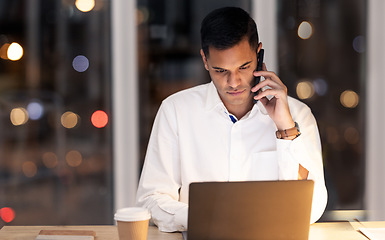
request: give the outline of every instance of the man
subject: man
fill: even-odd
[[[190,182],[215,181],[278,180],[311,179],[315,182],[311,222],[315,222],[323,213],[327,200],[327,194],[324,182],[320,140],[316,122],[309,108],[299,101],[287,96],[287,89],[275,73],[267,71],[265,65],[262,71],[255,71],[257,64],[257,54],[263,46],[258,40],[256,24],[244,10],[237,8],[230,7],[214,10],[202,21],[201,32],[202,49],[201,54],[204,65],[212,80],[209,84],[202,85],[176,93],[163,101],[156,117],[149,143],[137,195],[138,205],[149,209],[152,215],[152,220],[162,232],[185,231],[187,227],[188,199],[188,190]],[[262,76],[265,80],[255,85],[254,76]],[[254,97],[254,93],[266,86],[270,87]],[[276,134],[277,129],[281,135],[278,140]]]

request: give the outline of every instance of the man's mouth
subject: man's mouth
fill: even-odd
[[[245,92],[245,90],[241,90],[243,91],[228,91],[227,93],[233,96],[238,96]]]

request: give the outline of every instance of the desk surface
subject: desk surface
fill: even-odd
[[[116,226],[5,226],[0,231],[0,239],[5,240],[34,240],[41,229],[62,229],[85,230],[94,230],[96,233],[96,240],[119,240]],[[368,239],[354,229],[361,227],[359,223],[337,222],[331,223],[317,223],[310,226],[309,240],[330,240],[334,239],[355,240],[366,240]],[[159,232],[157,228],[150,225],[148,233],[148,240],[182,240],[183,238],[180,233],[165,233]],[[385,222],[363,222],[362,224],[366,227],[385,227]]]

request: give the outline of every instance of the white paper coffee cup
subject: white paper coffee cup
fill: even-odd
[[[143,208],[131,207],[133,208],[126,208],[120,209],[115,213],[114,218],[117,222],[119,237],[120,240],[146,240],[147,238],[148,227],[151,216],[147,209]]]

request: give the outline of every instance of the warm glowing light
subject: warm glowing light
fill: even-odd
[[[55,153],[51,152],[48,152],[44,153],[42,157],[43,163],[47,168],[55,168],[58,164],[58,158]]]
[[[296,90],[297,96],[301,99],[306,99],[311,98],[314,94],[314,88],[312,83],[308,81],[304,81],[297,84]]]
[[[91,121],[94,126],[98,128],[102,128],[106,126],[108,122],[108,116],[105,112],[101,110],[98,110],[94,112],[91,117]]]
[[[78,151],[74,150],[69,152],[66,154],[66,161],[69,166],[74,167],[80,166],[83,160],[81,153]]]
[[[12,109],[11,113],[10,114],[10,119],[13,125],[17,126],[25,124],[28,120],[28,114],[27,109],[19,107],[21,108],[16,108]]]
[[[15,216],[15,212],[12,208],[8,207],[4,207],[0,209],[0,216],[3,221],[7,223],[12,222],[14,220]]]
[[[3,59],[8,59],[7,52],[10,45],[11,44],[7,43],[3,45],[0,49],[0,57]]]
[[[139,25],[148,21],[149,17],[149,12],[147,8],[140,8],[136,10],[137,24]]]
[[[348,127],[344,132],[344,137],[347,143],[348,142],[350,144],[357,144],[359,142],[360,138],[359,133],[357,129],[353,127]]]
[[[359,101],[359,97],[357,93],[351,90],[345,90],[340,96],[340,101],[343,106],[347,108],[354,108],[358,105]]]
[[[87,70],[89,66],[89,61],[86,57],[82,55],[77,55],[73,60],[72,65],[75,70],[79,72],[83,72]]]
[[[9,59],[13,61],[16,61],[22,58],[23,54],[23,49],[19,43],[13,42],[13,44],[12,42],[8,48],[7,53],[8,60]]]
[[[27,107],[27,111],[30,119],[32,120],[36,120],[40,119],[43,115],[44,111],[43,105],[39,102],[34,100],[35,101],[30,102]]]
[[[25,176],[28,177],[33,177],[35,176],[37,172],[37,168],[36,164],[31,161],[27,161],[22,164],[22,170]]]
[[[304,21],[299,25],[298,30],[298,36],[302,39],[309,39],[311,36],[313,32],[313,31],[312,27],[310,23],[306,21]]]
[[[76,114],[70,111],[66,111],[61,117],[61,124],[66,128],[73,128],[78,124],[80,117]]]
[[[95,6],[95,0],[76,0],[75,4],[78,9],[83,12],[88,12],[92,10]]]

